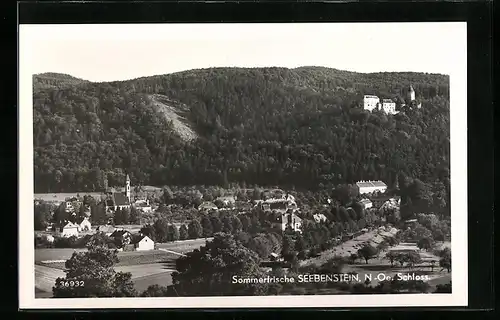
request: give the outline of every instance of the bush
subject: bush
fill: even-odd
[[[47,237],[43,236],[35,236],[34,240],[35,246],[35,248],[51,248],[53,247],[53,243],[49,241],[48,241]]]

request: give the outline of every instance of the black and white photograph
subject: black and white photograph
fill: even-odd
[[[397,23],[389,23],[155,24],[19,25],[20,172],[20,305],[39,308],[247,307],[462,306],[467,304],[467,146],[466,23]]]

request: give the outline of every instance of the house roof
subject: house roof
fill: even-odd
[[[130,205],[129,200],[124,193],[113,193],[113,196],[114,204],[117,206]]]
[[[373,203],[368,199],[363,199],[359,201],[359,203],[364,204],[368,204]]]
[[[208,202],[204,202],[197,208],[217,208],[217,206],[212,202],[210,202],[206,201]]]
[[[109,236],[114,237],[123,237],[126,233],[130,234],[130,232],[126,230],[116,230]]]
[[[64,229],[74,228],[78,228],[78,225],[75,224],[71,222],[69,222],[65,224],[63,228]]]
[[[151,205],[146,202],[141,202],[137,203],[136,201],[135,206],[138,207],[150,207]]]
[[[292,219],[298,220],[298,222],[302,221],[302,219],[295,214],[293,213],[283,213],[282,215],[282,219],[288,219],[288,218],[290,215]]]
[[[216,198],[221,201],[235,201],[235,197],[233,196],[223,196]]]
[[[102,225],[104,226],[99,226],[98,228],[99,232],[103,232],[107,233],[110,232],[114,232],[115,228],[113,226],[107,225]]]
[[[320,213],[321,214],[317,214],[313,215],[314,220],[317,222],[324,220],[322,221],[324,221],[328,220],[327,219],[325,215]]]
[[[286,209],[287,207],[287,203],[285,202],[273,202],[275,203],[270,203],[270,206],[269,206],[271,210],[276,209]]]
[[[139,234],[140,235],[135,235],[132,240],[131,243],[132,244],[136,244],[140,242],[145,238],[147,238],[151,240],[150,238],[145,235]]]
[[[369,180],[371,181],[360,181],[356,182],[356,185],[361,188],[362,187],[387,187],[387,186],[384,182],[380,181],[373,181]]]
[[[89,221],[87,217],[78,217],[76,221],[79,225],[80,224],[84,222],[85,221]]]

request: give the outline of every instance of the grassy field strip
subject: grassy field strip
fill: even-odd
[[[180,253],[165,249],[159,248],[158,250],[170,253],[181,256],[187,256],[184,254]]]
[[[34,199],[36,200],[51,201],[63,201],[67,198],[77,197],[75,196],[79,195],[83,197],[85,195],[89,195],[98,199],[104,194],[100,192],[76,192],[74,193],[35,193],[34,195]]]
[[[46,248],[42,249],[35,249],[35,262],[47,261],[56,260],[65,260],[63,261],[70,259],[74,251],[79,252],[85,251],[88,249],[83,249],[61,248],[56,248],[58,249],[50,248],[44,249]]]
[[[171,272],[165,272],[161,273],[150,275],[144,277],[138,278],[133,279],[135,289],[139,292],[142,292],[146,290],[150,285],[154,285],[156,284],[162,286],[167,286],[172,284],[172,281]]]
[[[162,273],[175,271],[174,269],[170,268],[164,264],[160,263],[156,263],[152,264],[149,264],[129,266],[125,266],[115,267],[116,272],[130,272],[132,275],[132,279],[158,274]]]

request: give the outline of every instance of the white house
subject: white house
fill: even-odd
[[[152,208],[149,202],[149,200],[138,200],[134,203],[134,207],[138,210],[142,212],[147,213],[152,212]]]
[[[83,232],[92,230],[91,229],[91,224],[88,218],[86,217],[85,217],[79,221],[78,226],[78,231]]]
[[[67,222],[60,230],[61,234],[61,236],[65,237],[78,236],[78,231],[79,227],[78,225],[71,222]]]
[[[364,209],[372,208],[373,207],[373,203],[368,199],[363,199],[358,202],[363,206]]]
[[[313,220],[314,219],[316,223],[324,222],[328,220],[327,219],[325,215],[323,214],[314,214],[313,216]]]
[[[215,200],[218,200],[222,202],[224,206],[228,207],[232,207],[234,206],[236,201],[236,197],[234,196],[223,196],[219,197]]]
[[[217,211],[218,209],[218,207],[212,202],[206,201],[204,202],[198,206],[198,210],[200,211],[204,211],[205,212],[214,210]]]
[[[301,232],[302,224],[302,219],[293,213],[283,213],[281,216],[281,228],[284,232],[289,225],[293,230],[297,232]]]
[[[393,198],[390,198],[381,205],[379,209],[380,211],[394,209],[398,209],[400,205],[400,200],[397,200]]]
[[[393,100],[389,99],[383,99],[382,102],[382,110],[388,114],[396,114],[396,104]]]
[[[154,241],[147,236],[143,235],[142,235],[138,237],[132,242],[134,244],[135,250],[140,251],[154,250],[155,246]]]
[[[298,209],[295,199],[292,195],[287,195],[280,198],[271,198],[263,201],[259,200],[255,206],[260,206],[262,210],[271,212],[274,211],[281,213],[284,213],[291,209],[294,211]]]
[[[367,194],[372,193],[378,191],[382,193],[383,193],[387,190],[387,186],[384,182],[380,181],[362,181],[364,180],[356,182],[356,184],[359,190],[359,194]]]
[[[97,227],[97,232],[103,232],[105,235],[110,236],[115,230],[115,228],[113,226],[109,225],[102,225]]]
[[[372,111],[373,109],[377,108],[380,102],[380,100],[378,96],[370,95],[364,95],[363,101],[364,103],[364,110]]]

